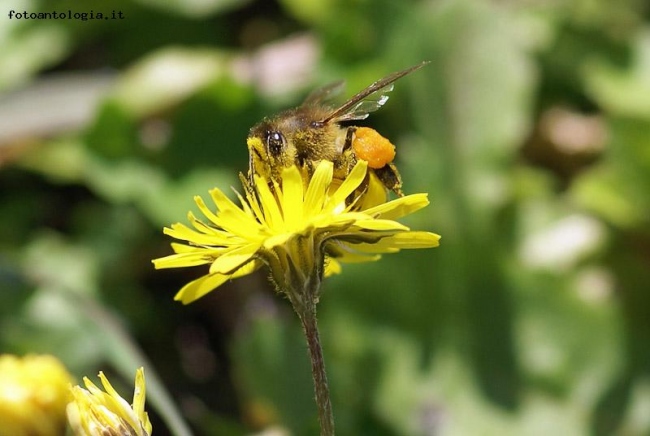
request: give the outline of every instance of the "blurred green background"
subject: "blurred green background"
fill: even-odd
[[[187,307],[173,301],[174,292],[205,269],[154,271],[150,260],[172,252],[161,227],[184,219],[195,195],[239,185],[236,174],[247,169],[246,134],[261,117],[298,104],[311,89],[341,78],[347,81],[346,97],[391,72],[430,59],[431,65],[399,81],[387,105],[364,122],[395,142],[406,193],[428,192],[432,204],[406,221],[412,228],[442,234],[441,248],[388,255],[375,264],[346,265],[342,275],[327,280],[320,306],[320,325],[338,432],[342,435],[650,435],[650,5],[644,0],[481,0],[193,0],[3,0],[0,19],[0,352],[22,354],[33,352],[57,354],[78,377],[106,370],[128,399],[136,366],[147,366],[149,405],[156,435],[170,434],[163,385],[196,435],[250,435],[270,429],[295,435],[318,434],[308,359],[299,324],[287,301],[272,292],[265,272],[235,281]],[[10,20],[8,11],[123,12],[122,20]]]

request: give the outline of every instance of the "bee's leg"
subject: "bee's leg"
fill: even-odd
[[[401,197],[404,195],[401,190],[402,185],[402,181],[401,176],[395,165],[393,163],[389,163],[380,169],[374,169],[375,173],[385,186],[396,194]]]
[[[342,152],[346,152],[346,151],[351,149],[354,136],[354,134],[357,128],[355,126],[351,126],[347,128],[347,129],[345,141],[342,150]]]
[[[334,165],[334,179],[344,180],[352,170],[357,163],[357,159],[352,148],[352,143],[356,127],[347,127],[345,139],[339,156],[333,161]]]
[[[246,192],[248,197],[252,198],[256,198],[258,196],[257,195],[254,188],[254,183],[252,174],[249,173],[246,177],[241,171],[239,174],[239,178]]]
[[[301,167],[300,166],[302,176],[304,181],[308,181],[307,182],[311,180],[313,176],[315,171],[314,162],[307,160],[306,159]]]

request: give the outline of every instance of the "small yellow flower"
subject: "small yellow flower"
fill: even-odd
[[[71,376],[60,361],[51,355],[28,355],[21,358],[13,355],[0,355],[0,436],[19,436],[23,435],[38,436],[57,436],[65,433],[65,410],[69,397],[68,387],[73,381]]]
[[[145,387],[144,368],[139,368],[136,373],[133,401],[132,406],[119,395],[102,372],[98,373],[106,393],[84,376],[84,382],[87,389],[77,386],[71,388],[74,399],[67,407],[68,419],[76,436],[101,436],[108,435],[131,436],[149,436],[152,432],[152,427],[148,415],[144,410],[145,402]]]
[[[377,260],[382,253],[393,253],[405,248],[426,248],[438,246],[440,237],[434,233],[414,231],[394,220],[429,205],[426,194],[414,194],[369,207],[362,186],[367,174],[367,162],[359,161],[343,183],[333,182],[333,164],[328,161],[320,161],[310,181],[304,183],[300,172],[295,166],[284,169],[281,184],[255,175],[253,187],[242,177],[245,190],[245,198],[238,194],[241,206],[237,206],[219,189],[210,190],[210,195],[217,208],[216,214],[197,196],[195,201],[208,223],[198,219],[190,211],[188,218],[194,229],[179,223],[164,229],[164,233],[186,243],[171,243],[176,254],[153,260],[156,269],[194,266],[210,264],[209,273],[184,286],[174,298],[187,304],[203,296],[229,280],[249,274],[266,264],[270,269],[272,278],[278,289],[286,293],[294,305],[302,298],[301,289],[317,289],[322,277],[340,272],[340,262],[361,262]]]

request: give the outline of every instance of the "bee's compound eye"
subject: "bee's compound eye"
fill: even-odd
[[[268,150],[270,154],[276,156],[280,155],[283,150],[285,142],[284,138],[282,134],[276,131],[268,131],[266,134],[266,139]]]

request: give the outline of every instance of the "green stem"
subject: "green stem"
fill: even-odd
[[[324,261],[324,256],[321,249],[322,240],[315,241],[312,237],[298,236],[292,239],[290,249],[278,250],[274,256],[269,256],[272,276],[277,288],[286,295],[301,321],[308,346],[309,355],[311,361],[315,395],[321,432],[320,436],[334,436],[334,420],[323,356],[317,324],[316,307],[320,297],[320,288],[322,280]]]
[[[317,324],[316,309],[315,304],[308,304],[308,307],[299,314],[307,341],[312,367],[312,374],[314,383],[315,397],[317,405],[321,430],[321,436],[334,436],[334,423],[333,414],[324,362]]]

